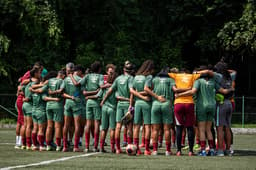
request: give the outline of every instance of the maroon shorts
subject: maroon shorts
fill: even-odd
[[[174,113],[175,117],[176,125],[181,125],[186,127],[190,127],[195,125],[195,121],[194,104],[192,103],[178,103],[174,105]]]
[[[24,117],[22,108],[23,102],[23,96],[19,95],[17,98],[16,102],[18,113],[17,124],[24,125]]]

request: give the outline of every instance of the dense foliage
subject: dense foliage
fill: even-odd
[[[131,60],[138,65],[144,60],[150,58],[157,62],[158,69],[163,66],[185,66],[191,69],[200,64],[213,63],[219,60],[221,56],[238,53],[238,57],[245,54],[255,55],[256,42],[255,5],[254,1],[234,0],[160,0],[82,0],[0,0],[0,74],[1,80],[6,80],[5,84],[12,84],[15,88],[17,77],[26,71],[31,64],[38,60],[42,61],[48,70],[59,68],[69,61],[73,61],[87,66],[95,60],[100,60],[104,65],[111,62],[120,65],[127,59]]]

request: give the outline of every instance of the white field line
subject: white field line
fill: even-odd
[[[15,143],[0,143],[0,145],[11,145],[15,146]]]
[[[35,166],[46,165],[53,163],[58,162],[64,161],[76,158],[84,157],[88,157],[94,155],[99,154],[99,152],[95,153],[91,153],[79,155],[67,157],[63,157],[63,158],[56,159],[45,161],[40,162],[36,163],[28,164],[24,165],[20,165],[7,167],[1,168],[0,170],[7,170],[19,168],[23,168]]]

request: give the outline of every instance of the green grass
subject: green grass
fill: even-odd
[[[256,124],[244,124],[244,128],[256,128]],[[242,128],[242,124],[232,124],[232,128]]]
[[[16,119],[6,118],[2,118],[4,119],[0,119],[0,124],[16,124],[17,120],[16,122]]]
[[[164,169],[234,169],[256,169],[256,139],[254,135],[236,135],[234,138],[234,142],[235,155],[232,157],[188,157],[186,152],[184,152],[184,156],[180,157],[172,156],[168,157],[164,156],[164,149],[161,149],[159,156],[128,156],[125,154],[117,155],[109,153],[103,154],[99,154],[87,157],[77,158],[62,162],[58,162],[47,165],[37,166],[26,168],[27,169],[106,169],[104,170],[113,169],[127,169],[140,170],[147,169],[145,170]],[[14,143],[15,137],[15,129],[0,129],[0,168],[11,166],[28,164],[70,156],[77,155],[86,153],[74,153],[70,152],[66,153],[48,152],[38,152],[19,150],[15,150],[13,145],[8,145],[3,143]],[[105,148],[109,151],[109,147]]]

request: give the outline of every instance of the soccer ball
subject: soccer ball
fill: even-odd
[[[137,148],[136,145],[132,144],[128,144],[126,148],[126,152],[129,156],[136,155]]]

